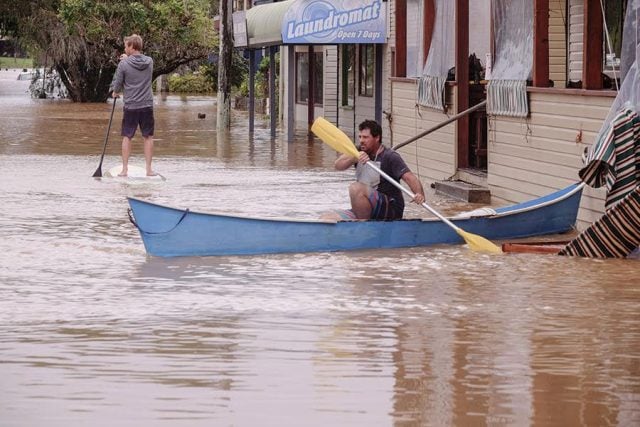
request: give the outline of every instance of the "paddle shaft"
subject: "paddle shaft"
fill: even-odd
[[[402,191],[412,199],[415,198],[415,194],[403,186],[383,171],[376,165],[372,162],[368,160],[367,165],[371,167],[389,182],[397,188]],[[421,205],[448,225],[454,229],[458,232],[459,228],[449,220],[443,216],[424,201]]]
[[[114,98],[112,108],[108,125],[103,146],[101,157],[97,168],[92,177],[102,177],[102,167],[103,161],[106,151],[107,144],[111,126],[114,114],[117,98]]]
[[[450,123],[455,121],[486,105],[487,101],[482,101],[474,106],[457,114],[433,127],[391,148],[394,150],[397,150],[402,147],[411,143],[441,128],[445,126]]]

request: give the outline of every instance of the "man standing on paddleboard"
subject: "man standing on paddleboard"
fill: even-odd
[[[131,141],[139,125],[144,141],[144,151],[147,177],[156,175],[151,166],[153,151],[154,120],[153,107],[152,77],[153,73],[153,59],[141,53],[143,45],[142,39],[138,34],[133,34],[124,38],[125,53],[120,56],[120,61],[110,88],[113,98],[119,97],[123,92],[124,109],[121,134],[123,138],[122,145],[122,170],[119,176],[127,176],[128,170],[128,161],[131,151]]]

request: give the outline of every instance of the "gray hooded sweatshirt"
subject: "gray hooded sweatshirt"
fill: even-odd
[[[134,54],[119,62],[115,75],[110,87],[110,91],[124,92],[124,107],[129,110],[153,107],[153,95],[151,86],[153,69],[153,62],[152,58],[142,54]]]

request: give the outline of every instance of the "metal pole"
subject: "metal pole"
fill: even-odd
[[[254,48],[249,51],[249,79],[248,86],[249,92],[249,103],[248,107],[249,113],[249,132],[254,133],[255,110],[255,92],[256,52]]]
[[[485,106],[488,101],[485,100],[468,109],[461,112],[441,123],[413,137],[408,140],[401,143],[392,148],[396,150],[429,134],[445,126],[450,123],[455,121]]]
[[[295,89],[296,91],[295,82],[295,47],[292,45],[287,45],[287,83],[286,87],[287,95],[287,142],[293,142],[295,138]]]
[[[270,94],[269,99],[270,116],[271,136],[274,137],[276,136],[276,120],[277,118],[275,112],[276,108],[275,97],[276,96],[275,79],[276,70],[275,63],[275,46],[271,46],[269,49],[270,61],[269,91]]]

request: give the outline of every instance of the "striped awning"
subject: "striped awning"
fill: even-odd
[[[558,253],[564,255],[603,258],[625,258],[640,245],[640,118],[634,110],[626,108],[620,111],[600,133],[585,162],[586,166],[578,172],[584,182],[593,187],[606,186],[607,190],[604,215]]]
[[[559,255],[577,256],[597,258],[625,258],[640,245],[640,186],[636,188],[609,210],[598,220],[580,234],[564,248],[560,251]]]
[[[609,209],[622,199],[631,191],[640,184],[640,118],[634,110],[628,109],[622,109],[600,134],[599,138],[591,149],[585,162],[586,166],[579,172],[579,176],[584,182],[592,187],[599,187],[606,186],[607,190],[605,209]]]

